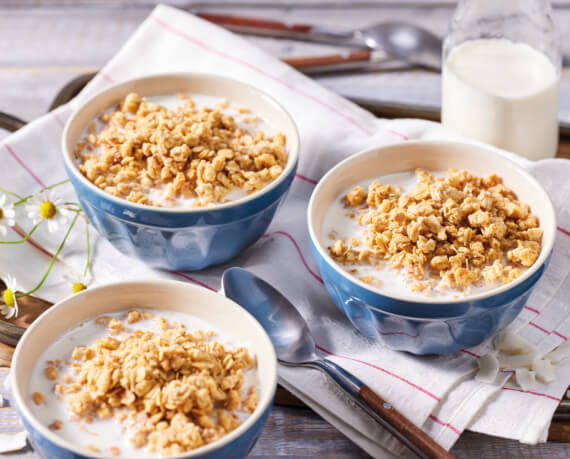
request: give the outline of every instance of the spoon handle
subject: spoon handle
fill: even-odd
[[[421,429],[396,410],[392,405],[384,400],[360,380],[330,360],[322,359],[310,363],[329,374],[353,399],[359,406],[397,438],[419,457],[433,459],[449,459],[454,457]]]

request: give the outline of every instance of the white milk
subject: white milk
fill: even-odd
[[[560,76],[551,62],[545,55],[525,43],[514,43],[505,39],[481,39],[464,42],[452,49],[443,67],[442,74],[442,123],[461,134],[486,142],[534,160],[555,156],[558,142],[558,97]]]
[[[135,449],[129,440],[128,420],[121,423],[113,419],[95,419],[90,424],[83,421],[71,421],[72,413],[66,409],[66,395],[59,401],[52,389],[54,382],[49,380],[44,373],[48,361],[70,362],[71,353],[76,346],[84,345],[88,346],[98,339],[109,335],[108,330],[102,325],[94,323],[94,319],[78,325],[63,334],[43,352],[34,369],[30,383],[30,396],[35,392],[40,392],[48,403],[40,406],[30,403],[33,413],[42,424],[48,426],[56,420],[62,421],[62,429],[52,432],[78,447],[95,446],[100,449],[102,454],[110,454],[109,448],[114,446],[120,449],[119,457],[134,458],[163,457],[156,453],[152,453],[146,448]],[[139,321],[129,325],[126,321],[127,311],[106,314],[122,321],[126,332],[132,332],[136,330],[160,332],[155,320],[159,317],[164,317],[169,324],[178,323],[184,324],[188,332],[199,330],[206,331],[212,330],[217,334],[211,339],[222,343],[227,350],[241,345],[230,336],[221,332],[207,322],[190,315],[179,312],[148,309],[143,310],[153,312],[154,318]],[[244,385],[241,389],[242,395],[246,395],[251,386],[255,385],[260,396],[256,368],[244,372]],[[239,412],[234,412],[243,422],[250,414]],[[71,374],[66,365],[56,382],[61,382],[62,374]],[[252,349],[248,349],[254,359],[255,355]],[[113,336],[120,340],[120,334]]]
[[[414,170],[409,172],[395,173],[363,181],[349,187],[340,194],[327,211],[323,224],[322,238],[327,249],[338,239],[345,240],[352,237],[359,239],[363,238],[366,228],[358,223],[358,207],[345,207],[342,200],[354,187],[360,186],[366,191],[371,183],[375,181],[401,188],[401,194],[405,194],[415,189],[417,184]],[[338,264],[338,266],[350,274],[351,269],[357,268],[357,273],[353,274],[356,278],[371,275],[374,279],[379,281],[379,286],[370,285],[389,295],[410,297],[418,299],[424,299],[429,296],[448,299],[468,297],[467,291],[461,291],[437,286],[428,293],[424,292],[415,292],[411,290],[411,285],[417,280],[408,274],[405,268],[399,269],[389,268],[389,261],[383,261],[381,267],[369,264],[349,265]],[[482,293],[498,287],[505,284],[497,282],[492,284],[483,283],[479,286],[471,286],[471,294]],[[442,171],[438,172],[428,171],[435,177],[443,177],[447,174]],[[427,269],[426,271],[424,280],[432,279]],[[346,215],[353,212],[357,218],[351,218]],[[329,236],[333,231],[335,236],[334,240]],[[520,267],[521,274],[527,269]]]

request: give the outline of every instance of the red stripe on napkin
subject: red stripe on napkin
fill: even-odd
[[[550,332],[542,327],[531,321],[530,320],[529,325],[530,325],[542,332],[546,334],[550,334]]]
[[[475,353],[465,349],[462,349],[459,351],[479,359],[481,356]]]
[[[570,236],[570,231],[567,230],[560,227],[557,227],[557,230],[568,236]]]
[[[49,113],[56,122],[62,127],[64,126],[64,123],[58,115],[53,111],[49,112]]]
[[[403,377],[402,377],[383,368],[372,363],[364,361],[350,357],[337,354],[327,350],[321,346],[316,345],[317,349],[330,355],[340,358],[357,362],[371,367],[402,381],[421,392],[427,395],[435,400],[439,402],[441,398],[420,386]]]
[[[102,70],[101,70],[96,74],[99,75],[107,81],[107,82],[111,83],[115,83],[115,80],[112,78]]]
[[[561,401],[561,399],[547,394],[530,391],[525,391],[521,389],[511,388],[507,387],[503,387],[503,390],[507,390],[512,391],[524,393],[543,397],[559,402]]]
[[[212,291],[216,291],[216,289],[188,275],[178,271],[168,271],[172,274],[176,275],[194,283],[198,285],[208,289]]]
[[[319,182],[317,180],[311,179],[301,174],[297,173],[296,176],[298,178],[311,184],[315,185]]]
[[[428,418],[439,424],[447,428],[448,428],[458,435],[461,435],[462,433],[463,432],[450,424],[440,420],[432,414],[430,414]]]
[[[569,339],[564,335],[563,335],[560,333],[556,331],[552,331],[552,335],[553,334],[561,338],[566,341],[567,340]]]
[[[28,238],[26,242],[44,254],[51,258],[53,258],[53,254],[51,253],[36,242],[31,238]],[[15,226],[11,227],[11,229],[17,233],[20,237],[25,238],[26,234],[26,233],[19,228]]]
[[[385,131],[393,134],[403,139],[404,140],[409,140],[409,137],[401,133],[389,128],[383,128]]]
[[[196,45],[209,52],[246,67],[265,77],[274,81],[294,92],[295,92],[306,98],[311,100],[346,120],[361,131],[368,135],[373,135],[368,130],[357,123],[354,119],[330,105],[314,96],[299,89],[260,68],[259,68],[248,62],[237,57],[228,54],[224,52],[213,48],[207,45],[203,42],[174,27],[157,17],[152,16],[151,19],[162,27],[176,34],[187,41]]]
[[[20,164],[37,183],[43,188],[47,187],[46,186],[36,174],[18,157],[14,151],[7,143],[3,142],[3,145],[5,148],[18,164]]]
[[[321,283],[323,283],[322,278],[313,271],[312,271],[307,262],[298,244],[292,235],[284,231],[276,231],[271,233],[267,233],[262,236],[262,238],[265,238],[273,236],[277,234],[282,235],[286,237],[293,243],[302,262],[309,273],[317,280]]]

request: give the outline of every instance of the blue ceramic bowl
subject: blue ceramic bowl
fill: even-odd
[[[40,316],[25,333],[17,346],[12,362],[11,383],[13,397],[17,409],[36,453],[47,459],[80,459],[110,457],[103,438],[99,445],[95,440],[93,444],[101,449],[103,453],[94,453],[65,440],[39,421],[34,415],[29,387],[33,369],[45,349],[68,329],[97,315],[133,308],[149,308],[185,312],[211,324],[222,333],[229,335],[239,343],[245,345],[255,354],[257,362],[257,385],[259,400],[257,408],[239,427],[217,441],[184,454],[172,457],[188,459],[244,458],[259,436],[272,406],[277,383],[277,361],[272,343],[261,325],[243,308],[221,295],[191,284],[174,281],[146,281],[113,284],[84,291],[54,305]]]
[[[166,74],[127,81],[113,86],[85,102],[67,122],[63,135],[63,151],[66,170],[83,209],[92,225],[120,251],[127,255],[137,257],[152,267],[179,270],[197,270],[227,261],[255,242],[266,230],[280,204],[284,200],[295,175],[298,162],[299,138],[295,124],[292,119],[279,103],[265,93],[247,84],[219,76],[200,74]],[[205,209],[167,209],[132,203],[104,192],[81,174],[73,157],[73,151],[85,128],[96,116],[120,101],[129,93],[134,91],[144,96],[151,96],[180,93],[201,94],[226,98],[233,103],[249,107],[274,129],[285,134],[287,141],[288,162],[282,174],[274,181],[259,191],[239,200]]]
[[[361,152],[345,160],[329,171],[319,182],[312,195],[308,210],[308,222],[312,248],[327,290],[334,302],[347,316],[355,327],[366,336],[380,341],[392,349],[408,351],[417,354],[448,354],[463,348],[477,345],[508,324],[518,315],[547,266],[553,246],[556,228],[555,213],[548,195],[534,178],[511,161],[498,154],[490,147],[453,142],[433,141],[409,142]],[[521,201],[530,204],[532,211],[539,219],[543,232],[542,251],[536,262],[515,281],[487,291],[453,299],[432,297],[420,298],[405,294],[396,294],[386,288],[370,286],[345,271],[329,255],[327,247],[331,243],[323,232],[323,223],[326,212],[334,200],[347,189],[362,181],[393,173],[413,170],[418,167],[434,171],[446,170],[450,168],[465,169],[479,176],[495,173],[502,177],[505,185],[513,190]]]

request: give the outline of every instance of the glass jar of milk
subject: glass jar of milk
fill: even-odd
[[[555,156],[558,142],[558,103],[561,66],[561,51],[551,16],[550,2],[546,0],[460,0],[443,47],[442,90],[442,123],[456,132],[514,152],[529,159],[541,159]]]

